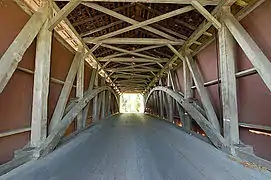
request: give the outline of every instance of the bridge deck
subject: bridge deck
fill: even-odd
[[[246,180],[251,179],[256,179],[260,180],[271,179],[270,173],[265,172],[263,173],[256,170],[246,168],[242,165],[232,160],[225,154],[212,147],[212,146],[194,137],[163,121],[156,120],[150,116],[131,114],[122,114],[114,116],[82,133],[76,138],[61,147],[45,158],[28,163],[4,176],[0,179],[51,180],[84,180],[88,179],[97,180],[109,180],[113,179],[122,180],[122,179],[135,180],[147,179],[152,180],[168,179],[199,180],[221,180],[242,179]]]

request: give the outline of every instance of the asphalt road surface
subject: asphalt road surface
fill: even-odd
[[[168,123],[143,114],[120,114],[107,119],[100,124],[96,125],[85,131],[43,159],[32,161],[20,167],[1,177],[0,179],[17,180],[241,180],[255,180],[271,180],[270,173],[247,168],[233,160],[209,144],[188,134]]]

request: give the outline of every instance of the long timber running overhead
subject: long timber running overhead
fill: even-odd
[[[229,176],[239,179],[270,179],[271,162],[271,120],[271,41],[270,34],[271,0],[70,0],[0,0],[0,178],[16,179],[22,174],[21,178],[32,179],[39,174],[44,179],[55,177],[62,179],[122,179],[181,179],[181,173],[185,179],[229,179]],[[144,98],[144,114],[120,114],[120,96],[124,93],[140,93]],[[208,167],[203,168],[203,164],[207,163],[206,157],[213,158]],[[49,166],[48,173],[39,173],[43,166]],[[36,165],[29,174],[23,173]],[[68,172],[58,170],[63,165]],[[24,169],[16,168],[26,163]],[[202,158],[198,155],[202,146]],[[224,168],[232,173],[225,173]],[[79,145],[81,141],[88,144]],[[254,169],[249,170],[241,165]],[[138,162],[142,168],[136,167]],[[65,158],[61,153],[68,154]]]

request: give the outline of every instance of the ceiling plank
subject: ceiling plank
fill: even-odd
[[[90,35],[103,30],[107,29],[120,24],[124,22],[120,20],[118,21],[116,21],[107,25],[100,27],[96,29],[93,29],[81,34],[80,36],[83,37]]]
[[[91,3],[82,3],[85,5],[89,7],[102,12],[119,19],[129,23],[132,24],[136,24],[141,23],[135,20],[125,16],[116,12],[106,8],[97,4]],[[141,27],[144,29],[151,32],[170,40],[176,41],[177,39],[165,33],[154,28],[147,26],[143,26],[145,27]]]
[[[170,12],[144,21],[136,23],[131,23],[134,24],[125,28],[120,29],[101,36],[94,39],[94,41],[98,41],[112,37],[129,31],[144,27],[151,24],[167,19],[184,13],[185,13],[195,9],[194,8],[193,6],[187,6]],[[98,7],[97,8],[96,4],[90,3],[83,3],[83,4],[96,9],[97,10],[102,9]],[[105,9],[103,12],[107,14],[112,15],[114,16],[115,12],[113,14],[109,12],[112,10],[107,11]]]

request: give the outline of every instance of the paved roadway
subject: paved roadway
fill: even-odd
[[[232,160],[225,154],[212,147],[212,146],[184,132],[169,123],[141,114],[121,114],[112,117],[106,120],[102,123],[87,130],[71,141],[58,149],[45,158],[25,164],[0,179],[17,180],[234,180],[238,179],[247,180],[251,179],[264,180],[271,179],[271,176],[267,172],[263,173],[256,170],[245,168],[240,164]]]

